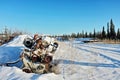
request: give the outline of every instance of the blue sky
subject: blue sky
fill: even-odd
[[[82,30],[89,32],[92,32],[94,29],[95,27],[96,31],[100,31],[104,25],[106,29],[107,22],[109,22],[111,18],[112,18],[115,25],[115,29],[120,28],[120,0],[0,0],[0,29],[2,29],[6,26],[10,29],[16,29],[24,31],[33,33],[52,34],[69,34],[73,32],[77,33],[78,32],[82,32]]]

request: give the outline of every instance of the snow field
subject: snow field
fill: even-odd
[[[77,41],[73,40],[75,41],[63,42],[59,42],[59,47],[54,56],[54,60],[53,62],[57,64],[56,68],[54,68],[55,72],[56,73],[40,74],[42,75],[31,73],[27,74],[29,73],[22,72],[22,71],[19,66],[15,65],[12,67],[10,67],[0,66],[0,80],[120,80],[120,48],[119,50],[120,44],[112,44],[94,43],[88,43],[86,44],[78,40]],[[24,39],[27,35],[23,35],[16,37],[14,40],[2,46],[0,46],[0,63],[4,63],[9,61],[13,61],[19,58],[20,53],[24,47],[24,46],[22,43]]]

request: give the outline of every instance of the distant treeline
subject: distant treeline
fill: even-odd
[[[105,39],[114,40],[120,40],[120,28],[117,29],[117,31],[115,31],[115,26],[112,19],[111,18],[110,22],[107,23],[107,29],[105,32],[105,27],[103,26],[101,31],[98,31],[96,32],[95,28],[92,33],[91,31],[90,33],[82,31],[80,34],[80,32],[76,33],[73,33],[69,35],[64,34],[61,36],[63,40],[66,40],[72,38],[95,38],[103,40]]]
[[[15,37],[19,35],[25,34],[23,33],[25,32],[18,30],[12,31],[12,30],[7,28],[6,26],[2,31],[1,33],[0,31],[0,45],[1,45],[8,42],[14,38]]]

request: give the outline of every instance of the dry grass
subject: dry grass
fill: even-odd
[[[120,40],[113,40],[106,39],[102,40],[99,40],[104,43],[115,44],[120,44]]]

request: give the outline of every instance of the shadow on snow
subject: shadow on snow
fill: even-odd
[[[93,51],[85,49],[79,48],[81,47],[75,47],[82,50],[83,50],[87,52],[89,52],[95,55],[98,55],[102,57],[107,59],[108,60],[112,61],[114,64],[111,64],[117,67],[120,67],[120,60],[115,59],[105,55],[100,53],[97,53]]]
[[[20,58],[20,55],[22,51],[22,46],[18,47],[13,47],[15,46],[11,47],[7,46],[3,46],[1,47],[0,48],[0,64],[2,64],[16,61],[17,60]],[[19,62],[14,64],[10,64],[9,66],[15,66],[20,68],[22,64],[22,63],[20,60]]]
[[[98,67],[102,67],[115,68],[120,68],[120,66],[117,66],[113,64],[109,64],[101,63],[95,63],[85,62],[81,62],[70,60],[61,59],[57,59],[53,61],[59,64],[69,64],[73,65],[71,64],[75,65],[88,66]]]

